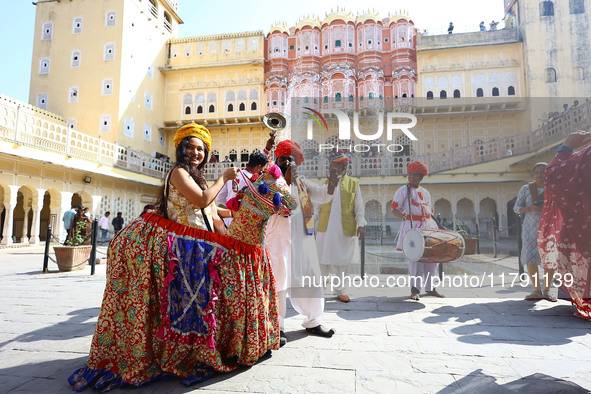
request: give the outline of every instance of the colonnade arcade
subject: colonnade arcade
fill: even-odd
[[[509,194],[510,200],[502,192],[493,197],[489,196],[479,198],[475,196],[466,197],[462,196],[445,196],[440,198],[435,194],[433,203],[435,214],[443,223],[448,225],[464,223],[468,226],[471,235],[475,236],[478,224],[478,233],[481,238],[492,238],[493,223],[491,218],[494,218],[501,236],[505,237],[516,234],[516,225],[517,217],[512,210],[515,202],[517,193],[513,196]],[[392,195],[377,197],[365,194],[362,188],[365,204],[365,215],[368,225],[388,236],[396,236],[401,222],[391,214]]]
[[[10,245],[15,243],[28,244],[38,244],[45,240],[47,226],[51,224],[54,234],[62,234],[64,230],[62,219],[63,213],[71,208],[75,204],[91,207],[93,206],[93,196],[84,191],[74,192],[64,192],[53,188],[47,190],[34,187],[30,185],[15,186],[0,182],[0,245]]]

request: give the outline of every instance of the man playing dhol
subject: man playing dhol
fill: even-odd
[[[270,255],[275,278],[279,305],[281,346],[288,342],[285,334],[284,321],[286,313],[286,297],[288,290],[291,303],[296,311],[306,317],[302,325],[309,334],[325,337],[330,337],[336,332],[332,329],[327,329],[321,325],[324,307],[324,291],[322,286],[313,287],[309,282],[315,277],[320,278],[320,271],[314,233],[312,202],[322,204],[331,200],[338,181],[336,170],[331,176],[327,185],[318,185],[298,177],[297,168],[305,159],[299,144],[284,140],[278,144],[275,152],[276,163],[281,169],[287,182],[291,187],[291,193],[298,203],[298,207],[287,217],[276,215],[270,218],[266,231],[266,245]]]
[[[428,173],[428,169],[426,165],[419,161],[414,161],[407,166],[408,180],[408,184],[401,187],[395,192],[391,208],[394,216],[403,219],[398,236],[397,250],[401,251],[404,234],[411,228],[438,229],[436,221],[432,218],[433,212],[430,193],[419,184]],[[420,288],[424,285],[427,295],[443,298],[444,296],[438,292],[432,285],[431,278],[437,275],[437,270],[439,263],[425,263],[414,261],[409,261],[409,270],[411,290],[411,299],[417,301],[420,299]],[[412,207],[409,211],[409,206]]]

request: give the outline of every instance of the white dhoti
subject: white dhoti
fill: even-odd
[[[331,204],[330,213],[325,232],[317,232],[316,237],[316,242],[321,272],[323,277],[333,274],[340,278],[338,281],[328,282],[337,284],[332,290],[338,295],[344,294],[346,289],[344,285],[344,278],[349,276],[351,263],[359,263],[359,238],[356,236],[345,236],[343,230],[341,196],[341,179],[335,190]],[[365,227],[366,223],[364,216],[364,204],[359,186],[357,186],[354,203],[354,214],[358,227]],[[315,208],[315,217],[319,218],[322,206],[318,205]]]
[[[411,288],[416,288],[420,291],[423,286],[427,292],[435,290],[431,282],[431,278],[438,275],[438,269],[439,263],[424,263],[413,261],[409,261],[409,268],[410,284]]]
[[[284,320],[286,313],[286,295],[289,295],[290,301],[295,310],[304,316],[303,328],[312,328],[321,324],[324,307],[324,292],[320,279],[320,270],[314,237],[305,233],[303,216],[300,204],[292,213],[290,217],[286,217],[275,215],[270,218],[266,230],[266,247],[270,255],[277,287],[281,329],[284,330]],[[319,186],[306,182],[311,199],[315,202],[319,199],[321,203],[329,201],[333,197],[326,193],[326,186]],[[292,185],[292,195],[296,196],[296,201],[300,202],[297,188]]]

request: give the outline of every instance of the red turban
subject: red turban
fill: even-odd
[[[427,165],[419,161],[415,161],[410,163],[407,167],[407,171],[408,173],[413,172],[422,174],[424,176],[428,175],[428,169]]]
[[[303,152],[299,144],[291,141],[292,140],[282,140],[277,146],[275,152],[275,156],[278,157],[288,155],[292,155],[295,159],[298,166],[305,160]]]

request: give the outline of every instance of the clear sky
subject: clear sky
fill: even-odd
[[[276,22],[284,22],[289,27],[295,25],[300,18],[312,15],[324,18],[326,12],[339,6],[351,11],[355,14],[369,8],[376,11],[382,16],[395,13],[400,9],[406,9],[419,30],[427,29],[431,33],[445,33],[449,22],[453,21],[456,28],[453,32],[476,31],[481,20],[487,24],[493,20],[500,21],[504,15],[503,0],[418,0],[410,1],[388,0],[297,0],[293,1],[271,0],[246,1],[242,0],[179,0],[179,14],[184,23],[180,29],[179,36],[184,37],[261,30],[267,33],[269,28]],[[28,0],[3,1],[2,8],[3,19],[0,25],[1,54],[0,59],[0,92],[28,103],[35,16],[35,6]]]

